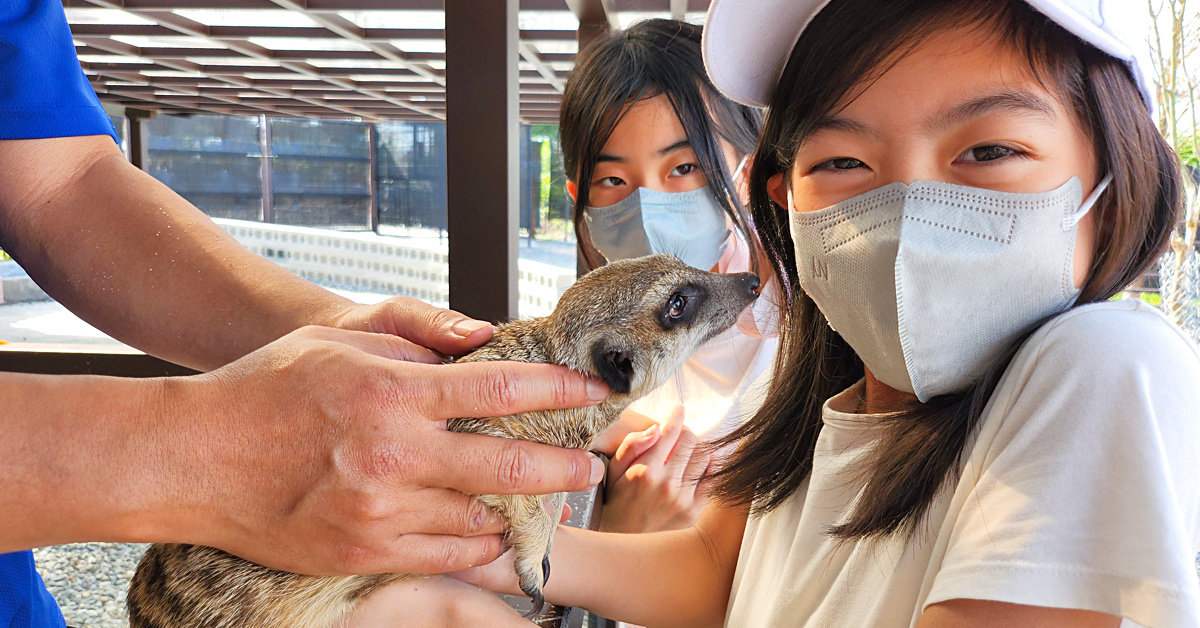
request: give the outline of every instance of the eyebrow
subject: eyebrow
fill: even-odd
[[[673,143],[657,151],[657,156],[665,156],[685,148],[690,148],[691,146],[688,140],[684,138]],[[596,163],[623,163],[627,161],[626,158],[604,153],[602,153],[596,158]]]
[[[1044,118],[1052,120],[1056,118],[1055,110],[1046,100],[1030,92],[1022,90],[1009,90],[984,95],[953,107],[932,117],[923,124],[924,130],[928,132],[943,130],[956,124],[990,113],[1002,112]]]
[[[820,131],[828,130],[853,134],[863,136],[876,141],[882,141],[883,135],[881,132],[874,128],[861,122],[847,118],[824,118],[815,123],[810,135]]]
[[[1056,118],[1054,108],[1044,99],[1030,92],[1021,90],[1010,90],[983,95],[934,115],[922,124],[923,132],[932,133],[946,129],[954,125],[989,113],[1004,112],[1052,119]],[[883,134],[878,130],[861,122],[848,118],[833,117],[820,120],[815,123],[810,135],[819,131],[828,130],[853,134],[877,141],[883,141]]]

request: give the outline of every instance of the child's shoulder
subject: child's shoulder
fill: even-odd
[[[1018,361],[1035,363],[1046,362],[1067,362],[1095,370],[1136,368],[1163,365],[1174,371],[1200,370],[1200,349],[1182,330],[1157,309],[1138,299],[1093,303],[1073,308],[1050,320],[1032,335],[1017,357]]]

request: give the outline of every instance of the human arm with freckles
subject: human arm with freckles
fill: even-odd
[[[692,628],[717,627],[723,624],[747,516],[745,508],[709,507],[693,526],[686,529],[644,534],[623,534],[596,532],[561,526],[557,530],[551,555],[552,575],[543,590],[547,601],[564,606],[581,607],[604,617],[656,628]],[[511,552],[487,565],[448,574],[458,579],[502,593],[521,594],[512,567]]]
[[[450,356],[463,353],[491,338],[487,324],[410,299],[395,299],[376,305],[359,305],[325,290],[248,251],[190,203],[146,173],[129,164],[108,135],[0,141],[0,247],[12,256],[48,294],[97,328],[134,347],[176,363],[202,370],[220,367],[304,325],[320,325],[397,335]]]

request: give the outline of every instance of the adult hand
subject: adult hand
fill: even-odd
[[[354,613],[339,625],[343,628],[475,628],[482,626],[505,628],[527,628],[533,624],[521,616],[496,595],[472,585],[442,576],[431,576],[392,584],[374,592],[358,605]]]
[[[514,440],[447,432],[444,423],[448,418],[500,416],[529,410],[593,405],[608,395],[607,387],[561,366],[512,363],[441,364],[441,356],[397,336],[307,326],[217,371],[193,377],[162,380],[160,421],[149,428],[157,459],[144,480],[168,500],[152,536],[162,540],[210,545],[270,567],[311,574],[449,571],[493,560],[501,551],[501,524],[493,513],[468,494],[541,494],[585,489],[601,480],[604,467],[590,454]]]
[[[655,425],[641,432],[634,432],[627,435],[609,464],[605,503],[601,517],[600,530],[609,532],[642,533],[686,528],[696,521],[707,502],[708,486],[699,480],[712,464],[711,455],[696,446],[700,439],[683,424],[683,406],[677,406],[663,426]]]
[[[367,305],[355,305],[338,312],[333,316],[330,326],[347,330],[372,332],[398,336],[418,345],[448,356],[458,356],[486,342],[492,337],[493,328],[488,322],[472,319],[455,311],[435,307],[419,300],[407,297],[396,297],[377,304]]]

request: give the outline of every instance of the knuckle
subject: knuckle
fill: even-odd
[[[483,532],[485,525],[489,518],[490,509],[478,499],[472,499],[466,508],[461,511],[464,518],[461,528],[465,536],[474,536]]]
[[[452,571],[461,568],[465,565],[464,560],[466,556],[465,547],[465,542],[450,542],[443,545],[435,556],[434,563],[437,572],[442,573]]]
[[[566,370],[558,370],[551,382],[552,388],[551,387],[552,398],[555,405],[560,406],[566,405],[570,403],[575,389],[575,380],[577,376]]]
[[[507,413],[509,409],[514,407],[520,396],[520,384],[519,377],[502,367],[492,367],[487,371],[485,379],[485,387],[482,395],[485,406],[490,412],[500,414]]]
[[[533,456],[525,445],[518,443],[511,443],[506,449],[501,462],[497,467],[499,475],[498,479],[500,487],[511,494],[524,486],[534,476],[534,465]]]
[[[376,443],[365,451],[361,456],[360,471],[369,481],[393,484],[395,479],[407,477],[411,475],[417,462],[412,452],[404,448],[383,443]]]

